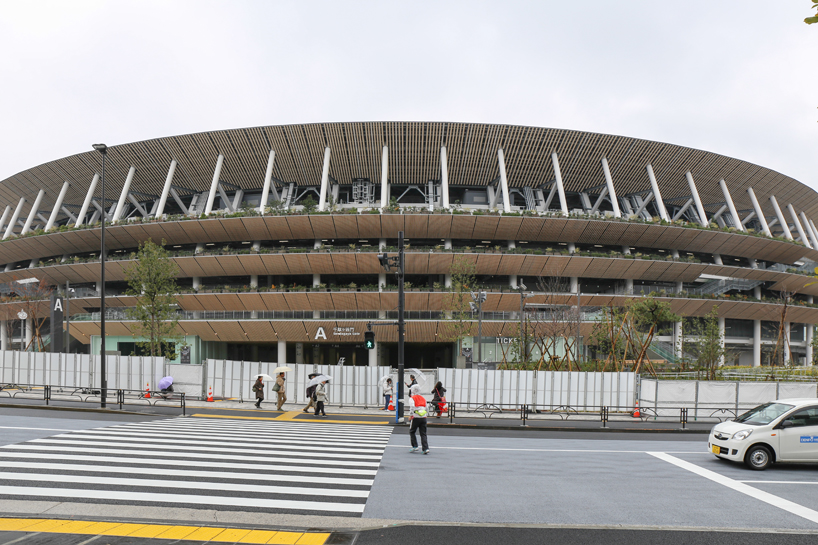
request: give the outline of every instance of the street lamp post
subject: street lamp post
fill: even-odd
[[[395,267],[395,273],[398,278],[398,370],[395,410],[396,412],[395,422],[400,423],[404,416],[403,390],[404,380],[405,360],[404,356],[405,324],[404,314],[405,304],[404,281],[405,277],[404,244],[404,232],[399,230],[398,237],[398,254],[397,258],[391,258],[385,253],[379,254],[378,258],[382,266],[387,272],[392,271]]]
[[[100,235],[101,239],[100,260],[101,265],[100,276],[100,354],[101,358],[100,369],[101,405],[102,409],[106,407],[107,385],[105,351],[105,315],[106,311],[105,302],[105,262],[106,258],[105,239],[106,208],[105,193],[105,170],[107,154],[107,146],[104,144],[93,144],[93,148],[102,154],[103,158],[102,165],[101,188],[102,213],[101,218],[101,231]]]
[[[474,292],[470,293],[474,303],[470,303],[472,310],[477,310],[478,314],[478,363],[482,363],[482,304],[486,299],[487,295],[485,291],[480,291],[476,293]]]

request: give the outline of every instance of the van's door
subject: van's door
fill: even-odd
[[[781,422],[791,422],[790,426],[778,430],[780,437],[780,447],[779,456],[781,461],[818,461],[818,405],[799,409]]]

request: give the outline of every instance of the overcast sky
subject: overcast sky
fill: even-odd
[[[177,134],[252,126],[331,121],[452,121],[531,125],[625,135],[694,147],[742,159],[782,172],[818,190],[815,151],[818,140],[818,71],[815,66],[818,25],[808,26],[801,21],[810,14],[810,0],[611,0],[600,2],[557,0],[523,1],[294,1],[0,0],[0,106],[2,113],[0,180],[45,162],[88,150],[95,141],[112,145]]]

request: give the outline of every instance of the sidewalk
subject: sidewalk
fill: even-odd
[[[440,418],[430,417],[427,424],[431,427],[462,429],[560,431],[569,432],[574,431],[612,433],[708,433],[718,419],[696,420],[691,416],[687,425],[681,425],[678,415],[633,417],[626,413],[611,413],[608,422],[603,425],[599,412],[569,412],[564,409],[552,412],[544,408],[537,412],[529,412],[524,423],[519,410],[500,410],[496,408],[478,408],[474,405],[468,410],[464,407],[456,407],[454,419],[447,414]],[[303,413],[304,402],[284,404],[282,411],[276,411],[274,401],[265,401],[260,409],[254,408],[254,400],[217,399],[213,402],[198,400],[186,400],[185,415],[189,417],[223,417],[265,420],[269,419],[308,422],[390,425],[396,425],[395,412],[373,407],[347,406],[340,407],[331,404],[326,407],[328,418],[317,418],[311,413]],[[181,415],[181,407],[178,399],[164,400],[142,400],[143,405],[132,401],[120,410],[117,404],[109,402],[106,409],[99,408],[99,398],[91,398],[85,402],[55,393],[47,406],[38,393],[26,393],[10,398],[0,398],[0,407],[28,407],[55,410],[96,411],[115,413],[146,414],[169,416]]]

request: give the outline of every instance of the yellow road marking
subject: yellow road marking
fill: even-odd
[[[97,535],[137,537],[220,542],[283,545],[323,545],[331,535],[326,532],[303,532],[207,527],[100,522],[92,521],[74,521],[59,519],[39,519],[0,518],[0,531],[31,532],[62,534]]]
[[[192,414],[191,417],[206,418],[240,419],[253,420],[280,421],[292,421],[314,423],[331,423],[352,424],[375,425],[383,425],[390,424],[392,421],[367,421],[326,419],[307,420],[309,419],[296,418],[300,413],[300,411],[294,411],[290,412],[286,412],[276,417],[235,416],[229,415],[212,415],[201,413]]]

